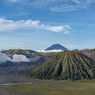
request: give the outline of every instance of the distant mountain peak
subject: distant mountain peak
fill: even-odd
[[[44,50],[59,50],[64,51],[68,51],[68,49],[60,44],[54,44],[49,47]]]

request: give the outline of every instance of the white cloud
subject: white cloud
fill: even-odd
[[[0,52],[0,63],[6,62],[7,61],[11,61],[11,58],[9,57],[5,54]]]
[[[90,6],[95,3],[95,1],[94,0],[66,0],[67,1],[63,0],[63,3],[60,3],[59,5],[56,4],[54,6],[50,7],[50,10],[54,12],[70,12],[70,11],[76,11],[76,10],[86,10],[89,9]],[[62,0],[59,0],[62,1]],[[70,3],[70,2],[72,2]],[[56,2],[57,2],[57,1]],[[64,2],[65,1],[65,2]]]
[[[15,54],[11,57],[14,58],[10,61],[15,62],[29,62],[29,60],[25,55],[21,55]]]
[[[3,63],[8,61],[15,62],[29,62],[29,60],[25,55],[21,55],[15,54],[12,56],[12,60],[7,54],[3,53],[0,52],[0,63]]]
[[[67,12],[71,11],[84,10],[88,9],[91,5],[95,3],[95,0],[7,0],[10,1],[12,3],[19,3],[21,4],[19,5],[24,4],[24,6],[28,6],[26,5],[31,6],[33,7],[34,5],[35,7],[44,9],[55,12]]]
[[[47,26],[47,28],[46,29],[50,31],[56,32],[60,32],[65,30],[64,26]]]
[[[4,19],[6,18],[0,18],[0,32],[8,32],[17,30],[22,29],[32,29],[32,28],[36,29],[40,29],[53,32],[60,32],[67,33],[67,31],[71,31],[71,27],[68,25],[51,25],[45,24],[38,20],[30,20],[32,19],[24,20],[17,20],[19,21]]]
[[[31,1],[24,0],[24,2],[29,3],[29,2],[34,6],[41,8],[43,8],[43,7],[48,10],[55,12],[66,12],[78,10],[85,10],[89,8],[90,6],[91,5],[95,3],[95,0],[29,0]]]
[[[91,5],[95,3],[95,0],[8,0],[9,2],[14,3],[19,3],[21,4],[19,5],[24,4],[25,7],[25,5],[28,6],[26,5],[30,6],[34,6],[39,8],[43,8],[54,12],[66,12],[78,10],[84,10],[88,9]]]
[[[51,52],[63,52],[63,50],[57,49],[59,50],[55,49],[53,50],[40,50],[37,52],[48,52],[46,53]]]

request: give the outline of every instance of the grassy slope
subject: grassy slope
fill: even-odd
[[[8,54],[14,55],[15,54],[21,54],[25,55],[29,57],[33,55],[31,54],[37,54],[37,52],[31,50],[27,50],[17,49],[11,49],[7,50],[3,50],[2,52]]]
[[[60,53],[56,55],[56,57],[51,60],[50,60],[44,64],[40,67],[39,67],[33,71],[30,71],[28,74],[27,72],[27,76],[29,73],[32,77],[42,79],[76,79],[74,80],[81,79],[86,79],[95,78],[95,61],[94,61],[86,56],[80,53],[76,52],[62,52],[64,53]]]
[[[22,84],[16,85],[18,84],[13,85],[5,86],[6,85],[0,86],[0,90],[1,89],[7,93],[6,95],[95,95],[95,80],[88,80],[82,81],[84,80],[80,81],[56,81],[50,80],[48,81],[44,80],[43,82],[28,84]],[[5,94],[0,94],[0,95],[4,95]]]

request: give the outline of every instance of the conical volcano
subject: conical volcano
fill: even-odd
[[[59,50],[64,51],[68,51],[68,49],[60,44],[54,44],[52,45],[46,49],[44,50]]]
[[[95,77],[95,61],[94,61],[86,56],[80,53],[76,52],[61,52],[63,53],[58,53],[55,57],[54,59],[50,60],[46,63],[42,65],[42,66],[32,71],[31,75],[33,78],[46,79],[76,79],[74,80],[81,79],[91,79]]]

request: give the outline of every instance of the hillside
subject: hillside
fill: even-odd
[[[92,58],[95,62],[95,49],[88,49],[86,50],[82,50],[81,53],[82,53],[89,57],[90,58]]]
[[[48,60],[49,58],[47,56],[41,55],[41,54],[31,50],[16,49],[10,49],[8,50],[3,50],[0,54],[0,72],[5,72],[9,71],[9,72],[13,71],[18,72],[16,71],[26,70],[32,68],[33,68],[42,64]]]
[[[62,52],[64,53],[60,53],[56,55],[56,57],[51,60],[50,60],[41,66],[36,69],[31,71],[31,74],[29,70],[29,74],[27,71],[27,75],[28,74],[32,75],[30,76],[34,78],[45,79],[76,79],[74,80],[79,79],[91,79],[95,77],[95,61],[94,61],[86,56],[80,53],[76,52]]]
[[[26,55],[28,57],[32,56],[32,54],[34,54],[38,53],[32,50],[28,50],[18,49],[10,49],[8,50],[3,50],[2,53],[11,54],[12,55],[17,54]]]

